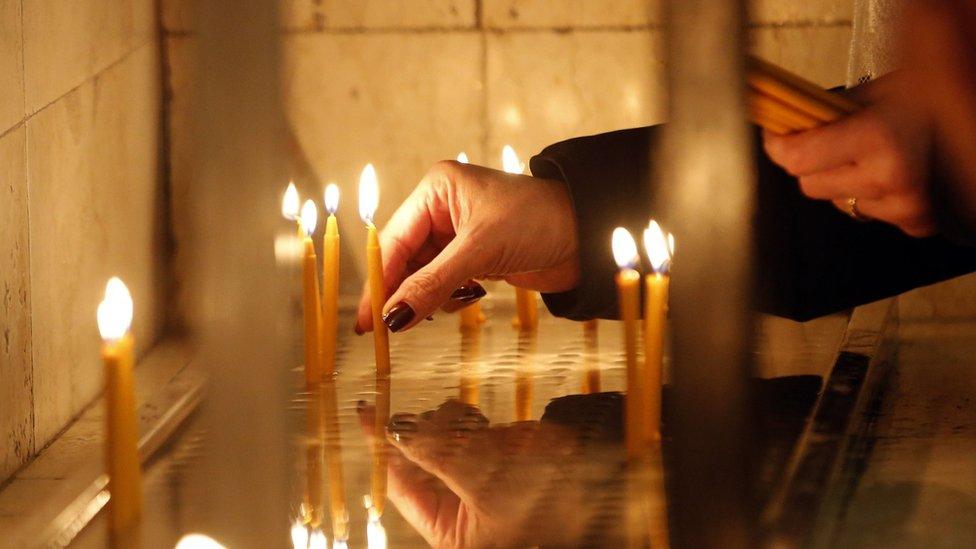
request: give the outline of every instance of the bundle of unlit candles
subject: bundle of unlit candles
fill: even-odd
[[[747,96],[749,115],[752,121],[763,128],[778,134],[785,134],[814,128],[855,112],[859,107],[855,102],[843,96],[823,89],[815,84],[770,63],[754,57],[749,57],[747,73],[748,92]]]

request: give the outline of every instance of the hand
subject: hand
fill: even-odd
[[[561,182],[511,174],[452,161],[443,161],[434,166],[395,213],[380,235],[383,253],[384,275],[388,296],[384,309],[387,323],[394,332],[408,329],[450,300],[454,292],[463,285],[472,288],[471,279],[503,279],[514,285],[546,292],[566,291],[576,286],[579,276],[575,219],[567,190]],[[358,308],[357,333],[373,329],[368,287],[362,297]],[[456,298],[470,302],[473,292],[459,292]]]
[[[584,461],[574,451],[577,438],[563,427],[536,422],[523,422],[492,427],[476,407],[450,399],[435,410],[419,414],[395,414],[388,425],[388,439],[392,446],[388,464],[388,497],[403,517],[434,547],[479,547],[576,546],[584,534],[584,527],[597,509],[598,501],[592,490],[593,476],[604,479],[619,469],[619,464]],[[367,406],[360,411],[360,423],[367,435],[373,437],[373,409]],[[555,479],[559,479],[557,491],[551,492]],[[539,527],[558,523],[559,528]],[[545,505],[538,504],[543,495]]]
[[[802,192],[810,198],[832,201],[840,210],[850,214],[849,198],[856,198],[857,210],[862,216],[887,222],[898,227],[909,235],[921,237],[933,234],[934,226],[926,189],[927,154],[930,140],[928,127],[910,109],[902,108],[896,99],[900,86],[904,85],[902,75],[892,74],[852,90],[856,99],[868,106],[858,112],[821,127],[788,135],[776,135],[768,131],[764,132],[765,149],[771,159],[798,178]]]

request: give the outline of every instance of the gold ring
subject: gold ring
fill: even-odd
[[[847,200],[848,209],[848,213],[850,217],[856,220],[861,222],[865,222],[871,219],[863,215],[859,210],[857,206],[857,197],[852,197]]]

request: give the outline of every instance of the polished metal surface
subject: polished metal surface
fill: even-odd
[[[478,332],[462,334],[453,315],[443,315],[408,332],[391,337],[393,369],[388,392],[377,391],[371,338],[341,332],[340,371],[333,382],[311,392],[304,389],[301,367],[290,367],[293,392],[288,411],[293,467],[285,504],[263,504],[254,509],[283,525],[272,547],[289,545],[288,523],[303,522],[332,539],[336,528],[348,528],[350,547],[366,546],[368,516],[363,496],[374,498],[373,408],[386,395],[391,413],[388,467],[378,472],[387,480],[387,503],[381,520],[391,547],[409,547],[493,544],[504,546],[559,545],[618,545],[625,542],[663,544],[668,536],[666,484],[675,461],[668,447],[673,436],[665,418],[664,454],[656,453],[644,463],[627,466],[622,456],[620,396],[625,380],[619,323],[600,321],[596,338],[588,337],[581,324],[542,315],[537,334],[524,334],[510,328],[511,303],[487,301],[485,309],[490,321]],[[754,385],[766,406],[768,440],[762,445],[763,494],[771,491],[800,432],[820,384],[818,377],[829,370],[848,323],[845,315],[805,324],[763,318],[758,358],[767,379]],[[212,498],[236,498],[238,493],[200,475],[212,426],[194,420],[148,467],[146,477],[146,514],[142,534],[145,547],[170,547],[184,534],[199,530],[234,548],[262,545],[247,538],[248,526],[239,531],[244,543],[222,539],[218,532],[199,527],[198,513],[207,512],[197,494],[210,490]],[[97,548],[106,544],[105,522],[98,516],[72,546]],[[267,446],[252,438],[245,441],[245,452],[261,452]],[[344,504],[349,521],[334,521],[332,510]],[[341,464],[341,502],[331,496]],[[242,420],[251,419],[251,408],[242,402],[237,411]],[[583,394],[598,375],[601,394]],[[520,409],[527,410],[528,421],[516,421]],[[351,326],[351,317],[344,315],[341,326]]]

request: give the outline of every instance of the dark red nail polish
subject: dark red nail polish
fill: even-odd
[[[475,283],[471,283],[460,286],[451,295],[451,299],[457,301],[464,303],[471,303],[485,296],[487,292],[480,284]]]
[[[392,332],[398,332],[408,325],[412,321],[415,316],[414,310],[405,302],[399,302],[383,316],[383,320]]]
[[[357,322],[354,327],[354,331],[357,335],[362,336],[365,332],[360,326],[358,322]]]

